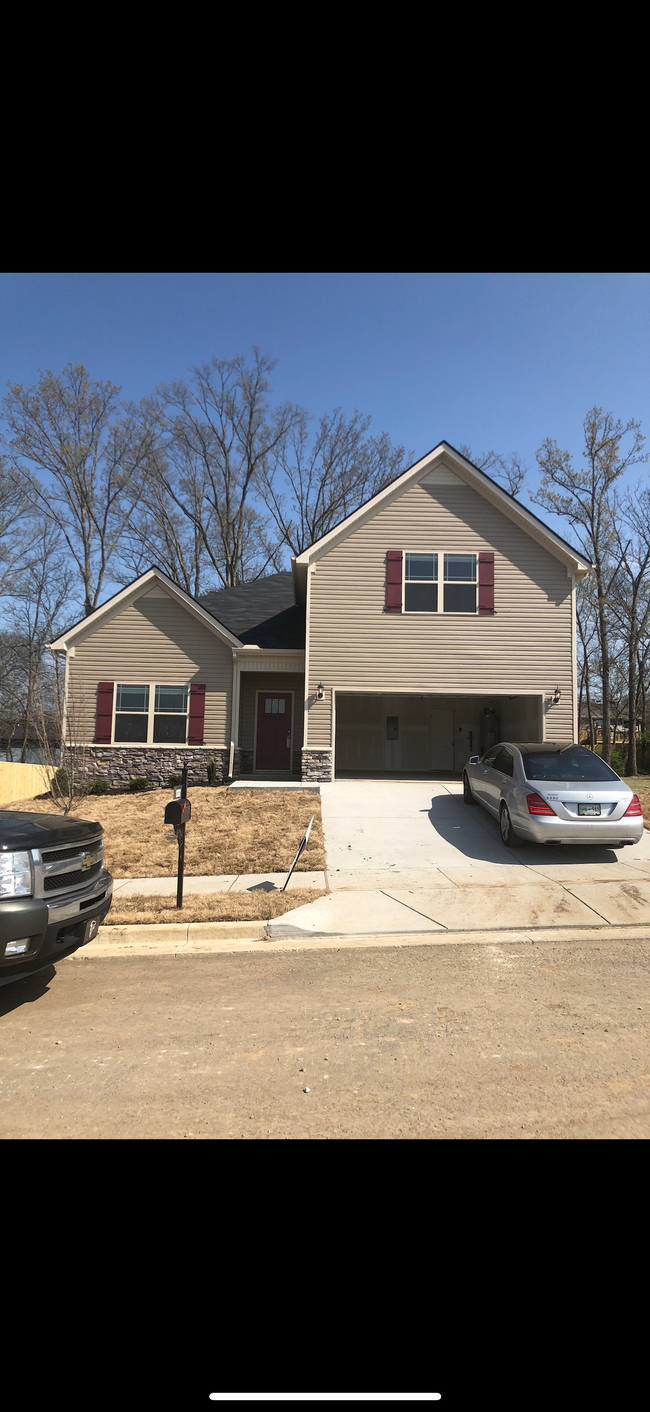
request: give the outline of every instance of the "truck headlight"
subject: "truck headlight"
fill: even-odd
[[[32,875],[30,855],[28,852],[0,852],[0,897],[32,895]]]

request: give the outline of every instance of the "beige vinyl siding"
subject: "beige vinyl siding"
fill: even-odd
[[[241,672],[240,703],[240,725],[239,744],[242,749],[252,751],[254,747],[257,691],[294,692],[294,720],[292,749],[293,765],[295,769],[300,770],[300,752],[302,745],[303,726],[304,674],[295,674],[260,672]]]
[[[230,648],[179,603],[161,590],[157,589],[138,598],[75,644],[74,656],[69,659],[68,709],[71,732],[78,740],[93,743],[95,736],[96,701],[98,681],[155,683],[161,685],[185,685],[194,682],[206,685],[204,741],[206,745],[227,746],[230,740],[230,704],[232,688],[232,653]]]
[[[572,583],[563,564],[469,485],[414,485],[366,520],[315,561],[312,572],[309,635],[309,747],[331,745],[332,689],[439,692],[551,693],[559,685],[563,696],[546,723],[546,735],[572,736]],[[495,616],[385,613],[386,551],[495,552]],[[324,700],[318,703],[315,692],[320,679],[326,687]]]

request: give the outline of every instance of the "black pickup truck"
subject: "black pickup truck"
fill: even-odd
[[[93,939],[112,902],[113,880],[104,867],[103,830],[101,825],[86,820],[35,813],[0,811],[0,986],[10,983],[55,962]]]

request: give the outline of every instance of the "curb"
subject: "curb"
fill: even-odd
[[[88,959],[109,959],[144,956],[227,954],[247,951],[266,952],[332,949],[476,945],[540,944],[551,942],[601,943],[605,941],[632,942],[650,942],[650,925],[556,928],[482,932],[475,931],[342,936],[331,935],[295,936],[274,940],[267,935],[264,923],[235,922],[150,925],[101,928],[96,939],[64,960],[72,962]]]

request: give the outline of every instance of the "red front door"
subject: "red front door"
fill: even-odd
[[[275,691],[258,693],[257,736],[255,768],[265,770],[291,770],[291,747],[292,693]]]

